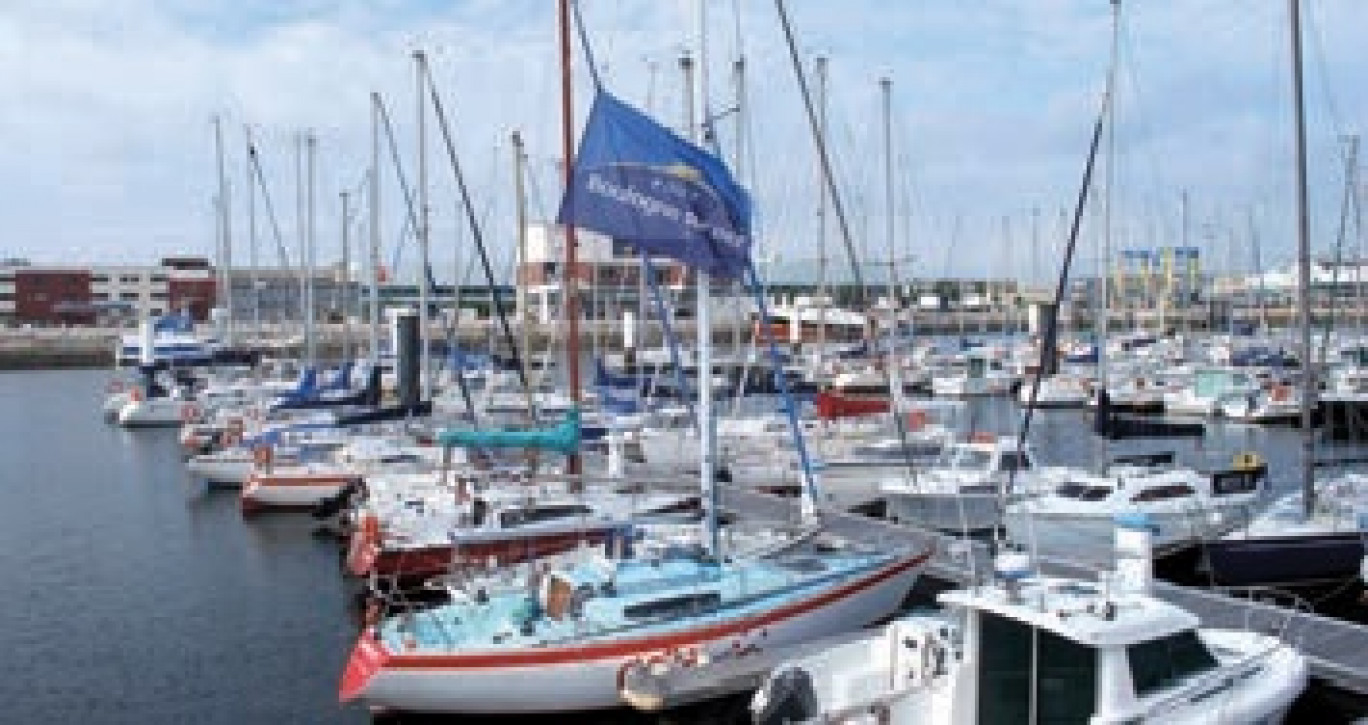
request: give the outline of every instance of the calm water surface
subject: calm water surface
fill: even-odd
[[[0,723],[369,723],[366,710],[336,704],[336,685],[356,631],[335,542],[312,536],[313,522],[306,516],[265,516],[243,522],[233,492],[210,491],[183,470],[174,430],[127,431],[101,422],[98,409],[107,375],[104,371],[0,373],[0,558],[7,581],[0,608]],[[1235,450],[1255,449],[1270,460],[1278,487],[1294,486],[1299,443],[1291,430],[1219,426],[1199,450],[1189,443],[1146,445],[1124,451],[1167,449],[1227,461]],[[1034,441],[1046,461],[1087,464],[1103,450],[1082,432],[1088,418],[1077,411],[1042,411],[1037,418]],[[541,722],[743,722],[745,698],[733,698],[651,719],[624,712],[572,718],[542,718]],[[974,408],[982,429],[1009,431],[1017,414],[1010,402],[985,401]],[[473,722],[474,718],[423,718],[423,722]]]

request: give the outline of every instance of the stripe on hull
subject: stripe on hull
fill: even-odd
[[[542,647],[503,652],[427,655],[390,652],[369,629],[362,633],[345,670],[339,693],[342,702],[363,697],[368,684],[375,676],[384,672],[481,673],[495,674],[501,669],[525,669],[560,665],[589,666],[665,651],[714,644],[760,631],[789,624],[808,614],[814,614],[829,606],[839,606],[856,601],[852,596],[869,591],[900,576],[915,576],[916,570],[932,556],[934,549],[897,561],[866,577],[815,596],[762,613],[681,631],[562,647]],[[891,612],[906,592],[903,588],[887,610],[874,616],[884,616]]]

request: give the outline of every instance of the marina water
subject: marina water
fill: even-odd
[[[0,373],[0,461],[0,557],[8,581],[0,613],[0,723],[367,723],[372,717],[364,708],[337,705],[337,684],[359,624],[351,603],[354,591],[342,577],[337,541],[314,535],[315,522],[306,515],[262,516],[243,522],[235,492],[210,490],[184,471],[174,430],[127,430],[103,424],[96,409],[109,375],[104,370]],[[1289,489],[1298,482],[1299,443],[1294,429],[1215,424],[1203,443],[1152,441],[1108,449],[1113,454],[1176,449],[1184,458],[1227,462],[1236,451],[1255,450],[1268,460],[1274,488]],[[1087,432],[1091,414],[1078,411],[1038,411],[1031,436],[1044,462],[1087,465],[1104,450]],[[747,722],[744,696],[653,716],[624,711],[569,718],[497,718],[502,722]],[[1314,687],[1293,714],[1320,722],[1347,722],[1364,713],[1359,702]],[[1011,432],[1020,411],[1007,399],[971,403],[976,428]],[[400,722],[476,722],[487,718],[404,718],[388,718]]]

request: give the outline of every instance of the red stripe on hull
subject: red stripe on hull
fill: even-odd
[[[649,635],[633,639],[607,641],[576,646],[531,648],[509,652],[429,655],[397,653],[386,650],[370,630],[363,632],[352,655],[353,660],[363,656],[369,661],[380,660],[369,672],[366,679],[382,668],[405,669],[479,669],[536,666],[625,657],[643,653],[697,645],[705,642],[742,634],[808,613],[875,586],[924,564],[935,551],[929,550],[922,554],[901,560],[861,579],[803,601],[779,607],[767,612],[670,634]],[[360,694],[366,682],[344,681],[341,696],[345,700]],[[353,673],[353,666],[349,663],[347,673]]]

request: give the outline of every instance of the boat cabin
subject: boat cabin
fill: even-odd
[[[950,473],[974,474],[986,478],[995,478],[1016,471],[1029,471],[1035,468],[1034,457],[1029,447],[1019,449],[1016,438],[1008,436],[997,436],[992,434],[976,433],[968,441],[953,443],[945,449],[937,468]]]
[[[1107,722],[1120,722],[1149,713],[1157,701],[1174,696],[1179,685],[1195,685],[1198,677],[1219,667],[1220,662],[1197,631],[1198,617],[1158,599],[1139,596],[1107,597],[1101,586],[1077,581],[1040,578],[1017,582],[1008,587],[956,590],[941,594],[940,601],[963,616],[962,645],[969,677],[958,677],[956,699],[976,713],[973,722],[983,725],[1034,722],[1089,722],[1094,717]],[[1190,700],[1214,693],[1223,683],[1213,680],[1209,692],[1188,689],[1184,694]]]

